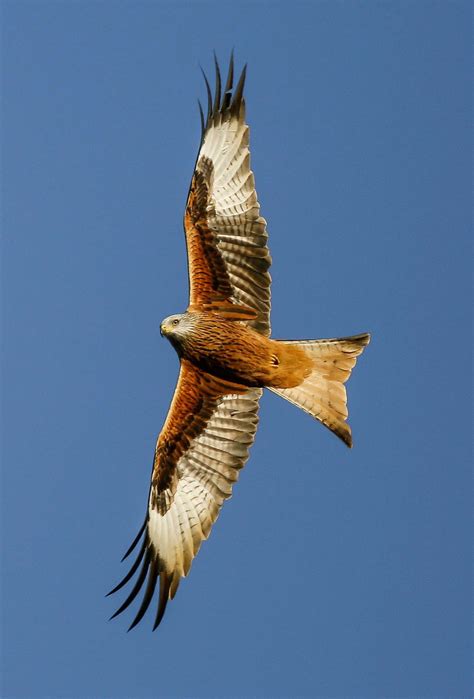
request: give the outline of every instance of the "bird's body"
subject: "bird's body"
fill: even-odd
[[[246,460],[257,430],[259,398],[266,387],[312,415],[352,447],[351,431],[347,423],[347,399],[345,386],[357,359],[370,340],[367,334],[337,339],[289,341],[270,338],[270,259],[266,221],[261,217],[249,155],[249,130],[245,120],[244,88],[245,68],[234,90],[233,86],[234,70],[232,57],[224,90],[217,61],[214,99],[207,81],[208,112],[205,120],[201,109],[202,138],[185,210],[184,224],[187,247],[190,292],[187,312],[164,319],[160,332],[169,339],[180,357],[180,373],[170,409],[156,444],[146,519],[126,556],[142,541],[135,561],[126,577],[111,592],[121,589],[137,574],[132,590],[114,616],[125,610],[145,585],[143,599],[130,629],[141,620],[151,601],[159,578],[159,596],[154,628],[161,622],[168,600],[174,597],[181,578],[187,574],[203,540],[207,538],[224,500],[228,498]]]
[[[238,322],[224,318],[214,313],[203,311],[187,313],[180,316],[171,316],[180,323],[175,326],[165,321],[162,325],[162,333],[168,338],[182,358],[187,360],[202,371],[224,380],[247,387],[291,388],[298,385],[310,374],[313,361],[304,350],[295,345],[289,345],[273,340]],[[181,328],[187,329],[180,333]]]

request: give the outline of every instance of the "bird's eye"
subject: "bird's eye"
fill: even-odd
[[[179,323],[179,319],[173,319],[172,324],[173,326],[177,326]]]

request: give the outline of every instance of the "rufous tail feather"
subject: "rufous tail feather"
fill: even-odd
[[[350,426],[346,422],[348,415],[346,389],[344,385],[349,378],[359,356],[370,341],[370,335],[366,333],[350,337],[334,339],[296,341],[279,341],[283,344],[295,345],[302,350],[313,360],[311,373],[297,386],[289,388],[268,388],[302,409],[321,422],[345,442],[347,446],[352,447],[352,438]]]

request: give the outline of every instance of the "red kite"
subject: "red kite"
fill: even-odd
[[[128,574],[109,594],[123,588],[141,568],[128,597],[113,616],[125,610],[145,585],[142,602],[130,629],[140,621],[150,605],[159,578],[158,604],[154,630],[161,622],[168,600],[174,598],[181,578],[187,575],[203,540],[208,537],[225,499],[230,497],[255,436],[258,420],[258,407],[263,388],[267,388],[300,407],[329,428],[348,445],[352,445],[344,385],[370,337],[366,334],[338,339],[290,341],[270,340],[270,256],[267,244],[266,222],[260,215],[253,173],[250,168],[249,128],[245,120],[244,86],[246,71],[245,67],[234,89],[234,65],[231,57],[227,79],[222,91],[219,67],[215,60],[216,79],[214,97],[204,74],[209,99],[206,119],[200,106],[202,130],[201,141],[184,214],[190,290],[187,312],[169,317],[161,323],[161,332],[175,348],[180,359],[180,373],[168,415],[156,445],[146,519],[125,557],[141,542],[138,555]]]

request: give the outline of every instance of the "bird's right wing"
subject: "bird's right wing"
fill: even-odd
[[[146,520],[126,556],[135,548],[143,537],[137,558],[127,575],[109,594],[117,591],[130,581],[141,565],[140,571],[128,597],[113,616],[118,615],[129,606],[147,580],[141,605],[130,628],[140,621],[150,604],[159,577],[160,583],[158,605],[154,628],[161,622],[168,600],[174,597],[181,578],[187,574],[203,540],[207,538],[225,499],[231,497],[232,487],[248,457],[248,451],[253,442],[258,422],[258,404],[262,391],[228,383],[202,373],[186,360],[182,360],[179,379],[168,415],[156,447]]]

